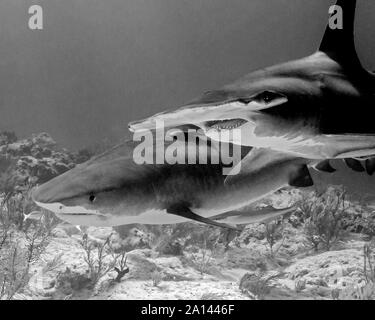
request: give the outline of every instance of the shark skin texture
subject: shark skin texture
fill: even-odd
[[[341,6],[343,13],[343,29],[333,29],[328,26],[317,52],[307,57],[254,71],[240,79],[217,90],[207,92],[198,98],[180,108],[158,114],[129,124],[130,131],[137,132],[154,128],[157,121],[162,122],[167,128],[190,124],[200,127],[209,138],[216,140],[271,150],[297,157],[317,160],[344,159],[349,167],[360,172],[364,169],[371,175],[375,170],[375,164],[370,160],[375,154],[375,127],[372,114],[375,107],[375,75],[363,68],[356,52],[354,38],[354,28],[356,0],[338,0],[336,5]],[[241,135],[221,134],[227,131],[233,132],[234,128],[241,131]]]
[[[226,177],[223,173],[224,164],[220,157],[220,146],[208,144],[208,157],[219,155],[219,164],[210,164],[209,159],[207,164],[136,164],[132,154],[137,146],[136,142],[125,142],[83,164],[82,164],[38,187],[32,193],[33,200],[41,207],[53,212],[60,218],[74,225],[111,226],[140,223],[145,224],[173,224],[191,220],[215,226],[236,229],[236,225],[255,223],[271,220],[295,210],[294,206],[280,210],[270,207],[258,209],[249,205],[282,188],[304,181],[303,187],[312,184],[309,173],[306,169],[306,159],[297,159],[277,161],[265,169],[248,176],[236,184],[228,185],[224,183]],[[184,142],[177,140],[163,146],[163,152],[173,143],[188,148],[195,148],[197,158],[206,151],[205,147],[195,142]],[[153,153],[157,153],[161,147],[155,143]],[[250,148],[242,148],[243,154],[247,154]]]

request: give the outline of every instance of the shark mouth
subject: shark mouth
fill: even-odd
[[[42,203],[34,200],[35,203],[40,207],[48,210],[58,215],[63,216],[91,216],[104,217],[105,215],[101,213],[96,210],[93,210],[87,209],[81,206],[67,207],[63,205],[60,203]]]
[[[232,130],[240,127],[246,123],[247,121],[243,119],[230,119],[226,120],[214,121],[209,121],[205,123],[206,128],[209,129],[213,129],[217,131],[228,130]]]
[[[56,213],[62,216],[98,216],[97,214],[89,213]]]

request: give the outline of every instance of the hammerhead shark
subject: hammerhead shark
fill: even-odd
[[[356,52],[354,38],[354,28],[356,0],[338,0],[335,8],[342,8],[342,26],[333,26],[329,23],[317,52],[307,57],[258,70],[220,89],[207,92],[197,99],[177,109],[161,113],[143,120],[130,123],[129,128],[133,133],[154,128],[157,121],[163,122],[164,126],[173,128],[181,125],[192,124],[201,128],[207,136],[213,139],[259,148],[265,148],[279,152],[276,156],[293,157],[324,160],[331,159],[344,159],[352,169],[360,171],[365,170],[371,174],[375,172],[375,161],[371,158],[375,153],[375,127],[373,117],[375,106],[375,75],[363,68]],[[241,135],[221,135],[223,131],[241,130]],[[251,162],[255,156],[250,155],[246,160]],[[358,161],[365,160],[365,169]],[[262,156],[270,157],[266,152],[261,152]],[[262,162],[258,153],[257,159]],[[323,167],[327,168],[327,162]]]
[[[218,164],[185,164],[136,164],[133,157],[137,142],[125,142],[102,154],[82,164],[38,187],[32,193],[32,198],[37,205],[53,212],[61,219],[74,225],[93,226],[112,226],[130,224],[174,224],[192,220],[220,227],[233,228],[239,225],[271,220],[293,211],[294,207],[283,209],[276,209],[272,207],[257,208],[250,205],[256,201],[284,187],[291,186],[311,186],[312,182],[306,166],[306,159],[279,160],[265,168],[253,173],[230,185],[224,183],[225,177],[222,172],[223,163],[220,159]],[[206,152],[206,146],[192,142],[186,142],[179,139],[173,143],[178,143],[185,147],[195,147],[197,158],[201,152]],[[207,144],[209,151],[207,155],[220,156],[220,144]],[[243,147],[245,154],[249,152],[248,147]],[[155,143],[154,154],[158,151]]]

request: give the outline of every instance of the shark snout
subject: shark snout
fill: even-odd
[[[46,187],[46,183],[42,185],[37,187],[31,192],[31,196],[32,200],[33,201],[37,203],[50,203],[52,199],[52,196],[50,192],[48,192],[49,190],[48,184]]]
[[[48,182],[32,191],[31,197],[34,202],[40,207],[48,210],[60,216],[60,218],[66,215],[70,216],[74,215],[81,216],[85,216],[87,219],[90,216],[103,216],[95,209],[91,209],[82,202],[80,206],[77,201],[73,201],[65,200],[59,197],[59,189],[52,190],[51,186]]]
[[[155,120],[151,118],[149,118],[145,119],[131,122],[128,124],[128,128],[132,133],[142,131],[155,129],[156,125],[156,120]]]
[[[55,202],[53,198],[53,194],[48,190],[50,190],[48,186],[49,185],[44,184],[34,189],[31,194],[32,201],[37,205],[42,208],[50,211],[55,213],[59,213],[62,209],[63,207],[61,203]]]
[[[33,201],[39,204],[47,204],[58,203],[65,199],[71,198],[75,194],[77,194],[84,191],[79,184],[74,181],[80,178],[73,169],[42,184],[33,189],[31,193],[31,197]]]

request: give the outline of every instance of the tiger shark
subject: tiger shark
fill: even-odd
[[[307,187],[313,184],[307,166],[306,159],[300,158],[286,159],[279,158],[272,164],[253,173],[230,185],[224,183],[226,177],[222,174],[223,163],[220,159],[219,164],[190,164],[138,164],[134,159],[135,142],[125,142],[83,164],[79,165],[67,172],[36,188],[32,193],[32,198],[37,205],[53,212],[61,219],[74,225],[93,226],[113,226],[129,224],[174,224],[191,220],[220,227],[234,228],[238,225],[268,221],[293,211],[294,207],[279,209],[268,207],[258,209],[250,205],[256,201],[284,187],[290,186]],[[214,144],[201,145],[195,142],[186,142],[179,139],[174,142],[186,147],[195,147],[197,157],[208,150],[207,156],[220,156],[220,145]],[[160,152],[155,143],[154,154]],[[243,147],[244,154],[248,153],[248,147]]]
[[[186,124],[193,124],[200,127],[211,139],[260,148],[265,148],[297,157],[325,160],[330,159],[344,159],[351,168],[360,171],[365,169],[372,174],[375,170],[375,161],[368,159],[375,154],[375,127],[372,114],[375,107],[375,75],[364,69],[356,52],[354,37],[354,28],[356,0],[338,0],[331,13],[330,19],[342,11],[342,25],[328,25],[320,46],[314,54],[304,58],[276,65],[255,71],[238,80],[219,89],[207,92],[197,99],[177,109],[161,113],[129,124],[130,131],[137,132],[154,128],[157,121],[163,122],[165,127],[174,127]],[[241,130],[241,135],[221,135],[224,131]],[[357,160],[366,160],[364,169]],[[250,154],[247,160],[251,162],[254,157]]]

